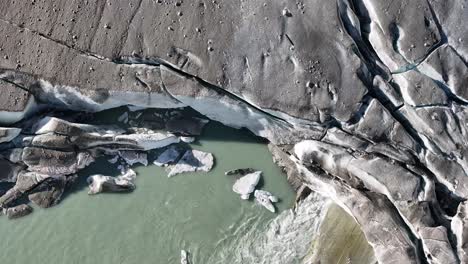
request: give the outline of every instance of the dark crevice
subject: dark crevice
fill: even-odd
[[[53,42],[65,48],[77,51],[80,55],[93,58],[94,59],[102,60],[107,61],[111,61],[109,60],[104,57],[97,54],[85,51],[74,46],[69,45],[69,44],[64,41],[58,40],[50,37],[38,31],[31,29],[28,28],[23,25],[20,25],[4,19],[0,18],[0,21],[19,28],[25,30],[26,30],[43,38]]]
[[[358,76],[363,81],[367,88],[369,93],[368,94],[379,101],[388,111],[397,122],[400,123],[405,130],[419,145],[424,147],[424,142],[419,136],[417,132],[407,119],[397,111],[398,107],[392,104],[390,99],[379,89],[375,88],[373,84],[373,78],[378,75],[380,75],[388,80],[391,76],[387,75],[389,69],[383,69],[377,61],[378,55],[363,32],[362,31],[361,36],[353,36],[353,34],[347,31],[349,36],[352,38],[361,52],[360,57],[366,64],[370,70],[371,77],[361,72],[358,72]],[[361,28],[365,28],[365,23],[370,23],[370,19],[363,3],[361,4],[357,3],[358,0],[352,0],[352,10],[358,17],[361,24]],[[341,21],[349,21],[346,17],[340,16]],[[355,8],[358,6],[363,8]],[[393,87],[391,83],[387,83],[390,85]],[[348,23],[342,23],[345,25]]]
[[[378,75],[383,76],[384,79],[389,79],[391,76],[389,70],[382,67],[383,63],[377,55],[365,34],[364,30],[365,28],[364,24],[370,23],[370,19],[369,19],[367,14],[363,14],[364,10],[357,10],[356,5],[353,0],[348,3],[343,3],[347,0],[337,0],[338,17],[342,27],[348,34],[355,43],[355,47],[358,52],[356,53],[366,65],[366,66],[373,75]],[[359,20],[360,24],[360,31],[359,31],[353,27],[349,18],[347,15],[347,6],[352,10]]]
[[[286,37],[291,45],[294,46],[294,43],[291,39],[288,34],[285,34]]]
[[[418,59],[413,63],[408,64],[393,72],[391,73],[394,74],[399,74],[412,70],[416,69],[419,65],[425,61],[435,52],[444,45],[448,43],[448,40],[446,35],[442,28],[442,27],[436,14],[429,0],[425,0],[428,6],[433,19],[434,19],[435,24],[439,33],[440,39],[440,41],[431,47],[424,56]],[[426,17],[425,19],[425,23],[429,23],[429,22]]]
[[[444,83],[438,80],[431,79],[437,84],[437,86],[441,89],[442,89],[448,98],[450,100],[460,105],[468,105],[468,101],[465,100],[461,98],[454,94],[450,88]]]
[[[356,124],[363,118],[364,118],[367,111],[371,102],[374,98],[371,96],[366,94],[361,101],[359,109],[355,112],[349,120],[348,119],[347,125],[352,125]]]

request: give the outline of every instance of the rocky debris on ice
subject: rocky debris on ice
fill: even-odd
[[[135,186],[134,182],[136,178],[136,174],[133,170],[129,169],[126,173],[117,177],[106,176],[97,174],[98,175],[93,175],[87,178],[87,181],[89,185],[89,190],[88,194],[92,195],[93,194],[97,194],[103,192],[126,192],[134,190]]]
[[[77,175],[51,175],[23,170],[18,174],[15,185],[0,197],[0,207],[6,208],[14,204],[21,198],[27,195],[29,200],[40,207],[46,208],[57,204],[60,200],[64,192],[76,179]]]
[[[67,176],[62,176],[50,177],[48,180],[44,181],[32,190],[28,196],[29,200],[40,207],[47,208],[58,204],[65,190],[73,184],[76,180],[78,176],[76,175],[71,175]]]
[[[14,219],[18,218],[23,217],[32,213],[33,209],[32,207],[26,204],[22,204],[17,206],[7,208],[3,208],[3,213],[10,219]]]
[[[205,152],[191,149],[186,151],[180,160],[170,170],[167,177],[171,177],[181,173],[190,172],[194,172],[198,171],[209,172],[214,165],[214,156],[210,153]]]
[[[42,182],[50,177],[49,175],[39,173],[35,172],[29,172],[24,170],[18,173],[15,185],[11,188],[4,194],[0,198],[0,207],[5,208],[14,205],[16,201],[22,197],[27,193],[32,190],[36,187]]]
[[[225,172],[225,175],[237,175],[244,176],[251,173],[255,172],[256,170],[252,168],[239,168],[241,169],[236,169],[228,171]]]
[[[158,156],[158,157],[153,163],[158,166],[163,167],[167,166],[170,164],[177,162],[183,153],[174,145],[172,145],[172,146],[168,148]]]
[[[0,143],[2,143],[9,142],[15,138],[21,133],[22,129],[18,128],[8,127],[0,127]]]
[[[258,203],[263,206],[271,212],[274,213],[276,212],[274,205],[271,203],[275,203],[278,202],[278,198],[271,194],[270,192],[262,190],[255,190],[254,195],[255,198]]]
[[[238,179],[234,184],[232,188],[232,190],[236,193],[240,194],[241,198],[245,200],[249,199],[251,193],[254,192],[255,188],[259,182],[261,178],[262,172],[260,171],[257,171],[250,173]]]
[[[67,175],[74,174],[80,170],[91,164],[94,160],[93,156],[88,151],[81,151],[77,152],[73,151],[63,151],[43,148],[31,147],[27,147],[23,149],[22,158],[22,162],[28,166],[28,170],[45,174],[54,175]]]

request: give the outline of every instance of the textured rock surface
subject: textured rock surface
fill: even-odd
[[[66,188],[72,184],[73,184],[77,177],[77,176],[72,175],[67,177],[64,176],[54,177],[49,180],[42,182],[38,187],[34,188],[28,196],[28,199],[35,204],[43,208],[47,208],[56,205],[60,201],[63,194]]]
[[[96,111],[120,106],[173,108],[189,106],[206,117],[236,128],[244,127],[271,142],[270,148],[276,161],[285,171],[296,189],[311,189],[334,201],[355,218],[375,252],[376,259],[381,263],[464,263],[466,258],[465,201],[468,196],[467,92],[468,28],[463,22],[468,19],[468,1],[406,0],[271,1],[160,1],[140,0],[107,2],[103,0],[71,3],[63,0],[23,2],[7,0],[0,3],[0,85],[5,90],[0,99],[0,115],[7,123],[23,118],[33,95],[37,103],[79,111]],[[0,145],[3,157],[16,166],[25,166],[34,173],[52,176],[73,174],[91,162],[99,152],[114,154],[120,150],[140,151],[166,146],[179,140],[175,135],[121,131],[95,126],[77,125],[50,119],[40,123],[35,131],[30,125],[17,126],[26,130],[14,140]],[[9,204],[38,183],[18,177],[15,187],[0,198],[1,205]],[[175,118],[168,128],[183,135],[197,134],[197,125],[180,130]],[[20,161],[11,149],[23,148]],[[165,123],[155,122],[151,125],[166,127]]]
[[[24,204],[13,207],[4,209],[4,213],[9,219],[13,219],[18,218],[25,216],[29,214],[33,211],[32,207],[29,206],[25,204]]]

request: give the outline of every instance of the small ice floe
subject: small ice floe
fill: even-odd
[[[245,200],[249,199],[250,195],[255,189],[255,188],[260,180],[262,172],[260,171],[256,171],[252,173],[250,173],[238,179],[234,184],[232,190],[237,193],[241,195],[241,199]]]
[[[171,177],[181,173],[188,172],[202,171],[207,172],[211,170],[214,165],[214,156],[210,153],[204,152],[196,150],[187,150],[182,157],[177,163],[169,172],[168,177]]]
[[[256,201],[270,211],[274,213],[276,212],[275,208],[272,203],[274,203],[278,202],[278,198],[271,194],[270,192],[262,190],[255,190],[254,195]]]
[[[123,159],[124,159],[126,163],[130,166],[132,166],[137,163],[141,163],[142,165],[147,166],[148,164],[147,153],[138,151],[123,150],[125,151],[119,151],[119,156]]]
[[[129,169],[123,175],[116,177],[107,176],[96,174],[98,175],[93,175],[87,178],[87,182],[89,185],[89,190],[88,194],[95,194],[103,192],[120,192],[131,191],[135,189],[135,185],[134,182],[136,178],[136,174],[133,170]]]
[[[182,142],[187,143],[193,143],[195,141],[195,137],[181,136],[180,139]]]
[[[188,255],[190,254],[187,251],[183,250],[181,250],[181,264],[187,264],[191,263],[189,261]]]
[[[175,146],[171,146],[159,155],[157,159],[153,162],[156,166],[164,167],[179,160],[179,159],[182,154]]]
[[[129,115],[128,112],[124,112],[121,116],[118,117],[117,121],[122,123],[126,123],[124,124],[128,123],[129,119]]]
[[[236,169],[225,172],[225,175],[240,175],[242,176],[255,172],[256,170],[252,168],[242,168],[240,169]]]
[[[113,164],[117,163],[117,162],[119,158],[119,157],[117,154],[116,156],[112,157],[114,158],[108,159],[109,163]]]

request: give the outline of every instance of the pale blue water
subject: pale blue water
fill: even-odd
[[[167,179],[164,169],[154,166],[136,168],[137,175],[137,188],[134,192],[126,194],[101,194],[89,197],[84,180],[89,174],[116,172],[112,165],[103,160],[95,164],[81,173],[82,179],[70,194],[57,206],[45,210],[36,208],[32,215],[16,220],[9,220],[5,217],[0,218],[0,236],[2,243],[0,250],[0,264],[25,263],[70,264],[167,263],[180,263],[180,250],[185,249],[191,253],[192,263],[219,263],[215,257],[231,250],[229,245],[246,234],[253,235],[262,232],[266,225],[276,216],[252,201],[243,201],[231,190],[235,177],[223,175],[226,170],[247,167],[251,167],[264,171],[261,187],[277,195],[282,201],[277,204],[280,211],[290,208],[293,203],[294,194],[280,170],[275,166],[265,143],[243,132],[211,123],[205,130],[204,136],[192,145],[193,148],[213,153],[216,159],[216,166],[211,172],[183,174]]]

